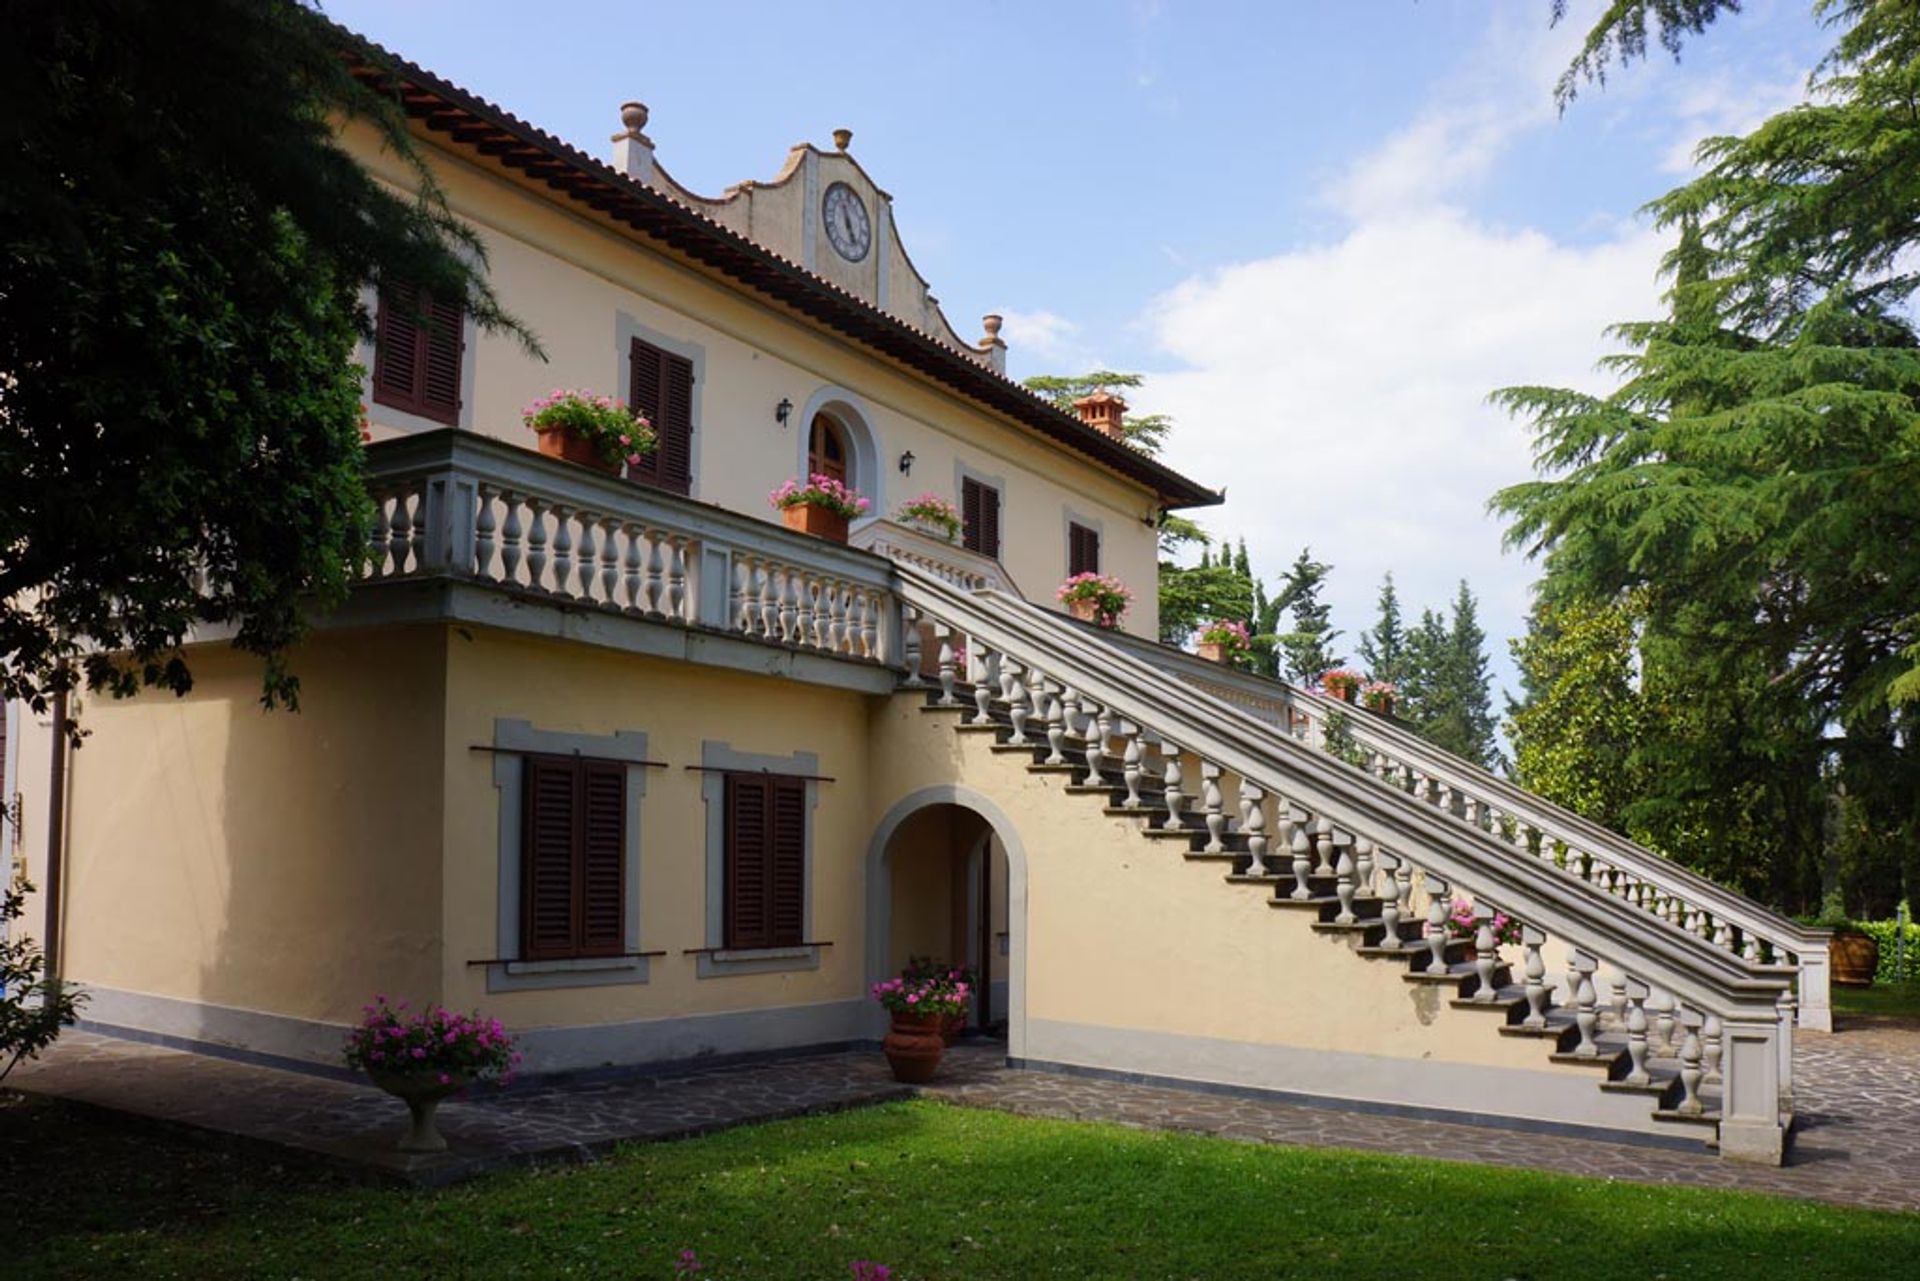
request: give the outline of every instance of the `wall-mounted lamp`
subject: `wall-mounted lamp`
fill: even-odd
[[[898,464],[898,470],[903,474],[910,474],[915,458],[914,453],[909,449],[901,454]]]
[[[793,405],[790,399],[783,397],[776,407],[775,414],[777,423],[784,428],[787,424],[793,409]]]

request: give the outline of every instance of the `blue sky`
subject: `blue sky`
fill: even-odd
[[[790,144],[851,127],[859,160],[893,195],[904,242],[963,334],[987,311],[1004,312],[1014,375],[1108,365],[1150,375],[1136,406],[1176,416],[1168,461],[1230,492],[1227,507],[1202,516],[1216,533],[1249,539],[1257,568],[1276,575],[1304,543],[1336,567],[1329,595],[1347,644],[1369,623],[1380,574],[1392,569],[1412,610],[1445,602],[1463,575],[1480,595],[1500,680],[1511,681],[1504,639],[1521,631],[1532,567],[1500,549],[1499,528],[1482,510],[1490,492],[1529,474],[1525,430],[1485,407],[1486,391],[1516,381],[1602,386],[1593,370],[1608,322],[1652,314],[1661,241],[1635,211],[1685,177],[1691,144],[1710,133],[1742,131],[1796,100],[1826,43],[1803,0],[1753,0],[1686,51],[1616,75],[1557,116],[1549,90],[1596,4],[1576,2],[1565,30],[1547,28],[1548,0],[1365,0],[1359,3],[975,3],[966,5],[549,3],[538,8],[486,0],[329,0],[330,16],[595,154],[607,154],[622,99],[646,101],[661,163],[703,193],[774,172]]]

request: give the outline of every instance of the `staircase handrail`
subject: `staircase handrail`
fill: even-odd
[[[1695,1006],[1751,1026],[1778,1025],[1777,1000],[1790,978],[1745,964],[1668,921],[1652,918],[1572,874],[1542,876],[1536,866],[1518,863],[1503,842],[1464,821],[1436,822],[1436,809],[1396,790],[1378,787],[1336,759],[1272,731],[1270,725],[1199,689],[1169,683],[1162,671],[1117,648],[1055,624],[1051,612],[994,592],[965,593],[909,565],[900,565],[899,594],[904,603],[1006,653],[1032,658],[1083,693],[1180,746],[1354,832],[1401,850],[1440,877],[1472,888],[1475,894],[1594,956],[1620,962],[1630,947],[1631,969]]]

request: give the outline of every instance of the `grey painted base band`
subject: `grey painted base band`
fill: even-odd
[[[1602,1092],[1595,1072],[1543,1066],[1542,1070],[1455,1063],[1187,1036],[1137,1029],[1110,1028],[1029,1017],[1023,1063],[1205,1090],[1248,1091],[1248,1096],[1370,1113],[1424,1118],[1701,1151],[1703,1135],[1665,1132],[1652,1117],[1652,1101],[1643,1096]]]
[[[1677,1135],[1653,1134],[1420,1106],[1351,1099],[1263,1087],[1226,1084],[1075,1064],[1009,1057],[1008,1068],[1060,1074],[1216,1096],[1233,1097],[1367,1115],[1438,1121],[1519,1132],[1697,1153],[1702,1151],[1702,1142]]]
[[[748,1059],[823,1052],[873,1040],[866,1016],[873,1006],[864,999],[605,1024],[514,1030],[523,1058],[520,1076],[525,1079],[590,1072],[641,1073],[714,1066]],[[89,985],[83,1030],[263,1066],[335,1077],[350,1077],[341,1060],[347,1026]]]

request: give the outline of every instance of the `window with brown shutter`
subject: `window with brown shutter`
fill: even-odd
[[[524,758],[524,827],[522,849],[522,958],[532,960],[621,954],[625,947],[626,764],[617,761],[536,755]]]
[[[963,547],[997,559],[1000,552],[1000,492],[995,487],[974,479],[962,477],[962,494]]]
[[[1084,573],[1100,573],[1100,535],[1095,529],[1070,521],[1068,527],[1068,577]]]
[[[796,946],[804,942],[806,789],[804,780],[763,774],[729,774],[725,780],[725,947],[739,949]]]
[[[464,310],[460,300],[440,301],[407,284],[383,285],[377,301],[375,358],[372,380],[374,402],[450,425],[458,425],[464,344]]]
[[[628,479],[682,495],[691,493],[691,411],[694,373],[691,361],[635,338],[630,348],[630,404],[651,422],[656,438],[654,451],[627,469]]]

